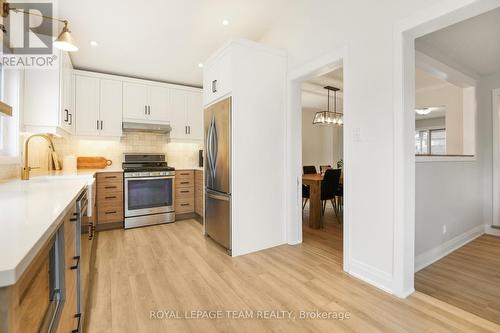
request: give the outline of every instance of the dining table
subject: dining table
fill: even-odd
[[[309,186],[309,196],[310,200],[309,213],[309,227],[313,229],[321,229],[321,184],[323,180],[323,174],[304,174],[302,177],[303,184]]]
[[[322,228],[321,215],[321,186],[324,176],[323,174],[317,173],[312,174],[303,174],[302,179],[302,184],[309,186],[310,191],[309,198],[310,203],[309,210],[309,227],[313,229],[318,229]],[[343,183],[343,179],[341,179],[340,183]]]

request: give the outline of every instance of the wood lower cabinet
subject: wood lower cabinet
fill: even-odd
[[[203,217],[204,213],[203,196],[204,191],[203,170],[195,170],[195,179],[194,200],[194,207],[195,213],[202,217]]]
[[[58,228],[51,237],[42,247],[31,261],[29,265],[14,285],[0,288],[0,333],[34,333],[46,331],[54,315],[55,303],[58,298],[51,295],[57,295],[56,290],[60,291],[59,314],[55,317],[59,320],[53,332],[62,333],[81,332],[78,309],[78,271],[79,259],[77,255],[77,239],[80,235],[77,229],[76,207],[74,203],[62,220]],[[61,271],[55,270],[56,265],[60,267]]]
[[[97,213],[97,229],[99,230],[117,228],[121,228],[123,224],[124,218],[123,183],[123,172],[103,172],[97,174],[97,197],[96,201]]]
[[[0,311],[0,332],[20,332],[33,333],[37,332],[44,319],[46,311],[49,305],[49,295],[50,291],[49,284],[49,251],[53,243],[52,241],[46,244],[14,286],[0,288],[0,304],[2,304]]]
[[[78,299],[77,292],[78,266],[80,260],[76,255],[76,218],[73,214],[69,214],[65,219],[63,224],[64,236],[64,292],[63,296],[64,300],[64,304],[58,328],[56,333],[79,332],[80,328],[80,322],[77,304]]]
[[[175,179],[175,210],[176,214],[185,214],[194,212],[194,170],[176,170]]]

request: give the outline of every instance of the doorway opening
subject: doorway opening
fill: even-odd
[[[332,71],[306,80],[301,85],[302,129],[302,213],[302,231],[303,243],[320,248],[334,258],[342,267],[343,255],[343,122],[343,66]]]
[[[310,217],[303,212],[303,194],[302,190],[303,180],[303,122],[309,122],[310,128],[314,119],[309,117],[314,111],[304,112],[303,108],[303,88],[315,84],[317,92],[321,91],[324,96],[316,96],[315,100],[321,98],[323,105],[316,108],[326,108],[320,111],[327,111],[327,91],[323,87],[330,86],[336,88],[341,88],[341,97],[337,96],[338,100],[337,111],[342,113],[342,130],[335,132],[342,137],[336,139],[335,144],[341,146],[333,156],[333,131],[329,144],[324,146],[332,148],[332,156],[323,162],[316,161],[308,162],[314,164],[317,172],[321,172],[321,165],[330,165],[333,169],[342,166],[342,198],[336,198],[339,203],[337,211],[332,208],[332,201],[328,201],[325,211],[332,219],[326,223],[336,228],[327,230],[336,233],[336,237],[318,234],[318,239],[324,238],[325,242],[329,242],[330,248],[340,259],[332,259],[345,271],[349,272],[349,260],[350,256],[349,243],[349,157],[346,143],[342,134],[349,130],[349,105],[347,91],[349,82],[346,78],[349,72],[348,53],[347,46],[334,50],[328,54],[316,59],[289,73],[288,78],[288,107],[286,135],[288,144],[286,155],[288,167],[286,171],[286,187],[285,191],[288,195],[285,204],[287,214],[286,225],[286,237],[290,245],[302,243],[304,239],[308,239],[309,235],[303,235],[303,229]],[[334,112],[334,94],[330,90],[330,109]],[[331,84],[321,83],[321,76],[335,76],[328,79]],[[313,132],[318,135],[322,132],[321,125],[315,125],[318,131]],[[326,232],[321,229],[312,229],[316,232]],[[338,213],[341,217],[339,225]],[[322,209],[321,202],[317,205]],[[317,243],[321,247],[321,242]]]
[[[500,43],[493,43],[487,36],[500,28],[500,8],[488,1],[478,1],[473,4],[450,6],[403,32],[402,37],[402,84],[404,88],[401,97],[403,112],[399,123],[404,130],[401,154],[408,160],[402,169],[404,194],[402,202],[405,222],[399,230],[404,240],[399,257],[403,279],[402,284],[414,285],[415,289],[485,319],[498,323],[500,288],[499,271],[494,263],[500,261],[500,237],[485,234],[492,219],[491,199],[492,195],[490,166],[492,137],[491,133],[492,109],[491,90],[500,87],[500,65],[493,55],[500,52]]]

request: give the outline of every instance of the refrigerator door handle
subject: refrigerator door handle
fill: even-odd
[[[208,179],[208,184],[212,184],[214,176],[213,174],[214,164],[213,166],[212,147],[212,138],[213,140],[212,134],[213,126],[212,128],[213,122],[213,116],[212,119],[208,128],[207,133],[207,155],[208,169],[210,177],[210,179]]]
[[[218,200],[226,201],[230,201],[230,197],[228,196],[221,195],[215,192],[208,190],[206,192],[207,197],[212,198]]]
[[[215,119],[215,115],[213,115],[212,118],[209,129],[208,148],[209,153],[210,171],[210,175],[212,179],[212,183],[215,179],[216,175],[216,150],[215,152],[216,146],[216,136]]]

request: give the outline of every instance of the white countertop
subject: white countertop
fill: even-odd
[[[14,180],[0,183],[0,210],[1,214],[0,229],[0,287],[11,285],[15,283],[45,243],[55,232],[67,212],[71,208],[71,204],[88,184],[88,179],[82,178],[44,177],[35,177],[28,181]]]
[[[199,166],[193,167],[180,167],[175,165],[171,165],[176,169],[174,170],[197,170],[202,171],[205,169],[202,167],[197,167]]]

